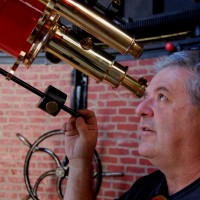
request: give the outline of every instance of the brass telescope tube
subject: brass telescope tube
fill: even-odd
[[[143,50],[142,46],[141,46],[135,42],[135,39],[126,34],[118,27],[111,21],[108,21],[104,16],[88,7],[84,4],[73,0],[37,0],[46,5],[49,4],[52,10],[53,10],[58,14],[66,19],[84,30],[97,38],[101,41],[113,48],[122,54],[128,53],[132,55],[137,58],[142,54]]]
[[[117,88],[120,84],[135,94],[139,97],[142,97],[145,91],[145,86],[141,84],[137,81],[126,74],[128,67],[125,67],[118,63],[114,61],[114,57],[104,51],[97,48],[93,43],[90,49],[84,49],[81,44],[83,40],[81,37],[69,28],[63,27],[58,24],[53,36],[49,42],[45,45],[44,50],[54,55],[64,61],[68,63],[78,70],[91,77],[98,82],[104,81],[111,85],[113,88]]]

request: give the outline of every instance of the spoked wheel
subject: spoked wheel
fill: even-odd
[[[29,150],[26,156],[24,166],[24,176],[25,184],[27,188],[29,195],[23,200],[27,200],[31,198],[34,200],[40,200],[38,196],[39,188],[43,181],[44,182],[47,177],[52,177],[56,180],[55,183],[56,190],[58,198],[58,199],[62,200],[63,198],[63,193],[64,183],[66,186],[67,182],[67,179],[69,170],[68,163],[68,159],[65,155],[63,160],[61,161],[60,157],[56,155],[56,153],[48,148],[40,147],[41,143],[45,140],[53,136],[61,135],[64,134],[63,130],[54,130],[44,134],[40,137],[32,144],[25,138],[21,135],[17,133],[17,136],[25,145],[29,147]],[[39,175],[39,177],[33,182],[30,177],[30,173],[31,173],[30,169],[30,165],[32,165],[36,163],[31,163],[31,158],[35,157],[36,153],[44,153],[50,156],[50,157],[53,161],[54,162],[53,169],[48,170]],[[93,168],[94,169],[93,173],[94,183],[94,191],[96,195],[96,197],[100,189],[102,181],[102,166],[100,158],[98,153],[95,149],[94,155]]]

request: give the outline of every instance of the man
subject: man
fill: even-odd
[[[138,149],[140,154],[150,160],[151,163],[156,166],[159,170],[136,181],[128,192],[122,195],[118,200],[162,200],[166,199],[175,200],[195,200],[200,199],[200,51],[183,51],[174,54],[160,61],[155,64],[155,75],[147,88],[146,92],[142,101],[137,108],[136,112],[140,117],[140,135],[141,141]],[[83,109],[80,113],[82,117],[70,119],[66,127],[65,141],[66,143],[66,153],[69,159],[70,170],[68,180],[65,196],[65,200],[91,200],[95,199],[92,190],[91,162],[97,139],[97,124],[95,116],[93,112]]]

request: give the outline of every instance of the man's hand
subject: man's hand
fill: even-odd
[[[97,141],[97,136],[98,132],[97,121],[95,115],[92,111],[86,110],[80,110],[79,113],[82,116],[77,118],[71,117],[67,123],[65,127],[65,148],[66,154],[69,160],[78,159],[91,159],[93,156],[94,151]]]
[[[77,118],[71,117],[68,122],[65,126],[65,147],[66,155],[69,160],[69,171],[66,192],[65,190],[64,200],[79,200],[77,199],[86,200],[95,200],[95,195],[93,187],[93,171],[92,164],[94,153],[95,148],[97,141],[97,133],[98,131],[96,118],[93,112],[88,110],[82,110],[78,113],[82,116]]]

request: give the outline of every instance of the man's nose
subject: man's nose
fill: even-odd
[[[145,99],[137,106],[136,110],[136,114],[141,117],[151,117],[153,116],[152,101],[151,99]]]

